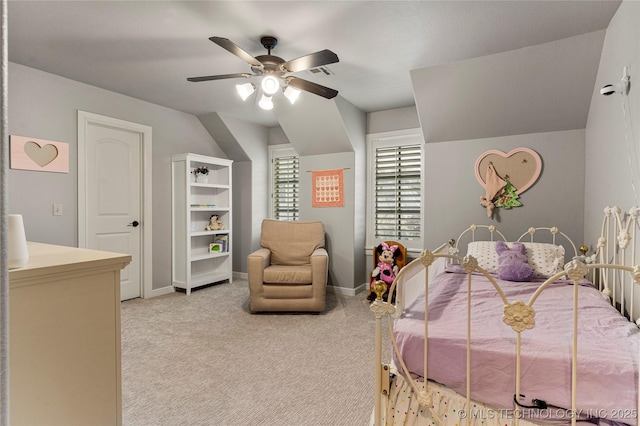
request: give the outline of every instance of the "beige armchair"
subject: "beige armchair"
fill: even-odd
[[[250,295],[250,309],[252,313],[264,311],[301,311],[320,312],[325,309],[325,299],[328,271],[328,253],[324,247],[325,241],[324,226],[322,222],[312,221],[288,221],[264,220],[262,224],[260,248],[248,256],[248,276]]]

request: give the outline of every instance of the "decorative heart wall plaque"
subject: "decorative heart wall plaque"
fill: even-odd
[[[41,146],[37,143],[32,141],[28,141],[30,142],[25,143],[24,148],[25,153],[35,162],[41,167],[43,167],[50,163],[57,158],[58,154],[58,150],[54,145],[48,144]]]
[[[504,180],[508,180],[515,188],[518,195],[529,189],[536,182],[540,175],[542,170],[542,161],[538,153],[528,148],[517,148],[507,153],[497,150],[491,150],[484,153],[478,157],[475,166],[475,173],[478,181],[486,190],[487,184],[486,185],[487,168],[492,164],[498,176]]]
[[[22,136],[10,135],[10,165],[11,169],[31,170],[36,171],[67,173],[69,172],[69,144],[65,143],[24,137]]]

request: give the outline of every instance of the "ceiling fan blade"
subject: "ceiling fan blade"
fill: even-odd
[[[339,58],[335,53],[327,49],[320,51],[291,60],[282,64],[281,66],[284,71],[289,72],[297,72],[324,65],[339,62]]]
[[[216,80],[236,78],[246,78],[253,77],[255,74],[243,73],[238,73],[234,74],[217,75],[209,76],[195,77],[187,78],[188,81],[192,82],[196,82]]]
[[[241,48],[231,41],[225,38],[219,37],[209,37],[209,41],[210,40],[243,60],[253,67],[263,68],[263,64],[254,57]]]
[[[286,79],[286,80],[289,85],[295,88],[309,92],[325,98],[330,99],[334,98],[339,93],[336,90],[314,83],[310,81],[294,77],[290,77]]]

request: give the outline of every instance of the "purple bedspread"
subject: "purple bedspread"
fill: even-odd
[[[586,284],[579,287],[578,377],[577,407],[584,414],[636,425],[639,329],[619,314],[592,285]],[[545,289],[533,305],[536,312],[534,329],[522,331],[521,372],[522,370],[521,392],[529,404],[533,398],[544,400],[549,405],[571,408],[571,362],[573,282],[559,280]],[[502,321],[503,303],[493,285],[484,276],[473,274],[472,293],[472,311],[471,398],[497,408],[514,409],[516,333]],[[466,395],[467,292],[467,274],[443,272],[430,284],[429,303],[429,378]],[[423,377],[424,293],[410,305],[395,327],[395,335],[407,366],[413,374]],[[542,282],[520,283],[496,280],[510,302],[521,300],[527,304],[531,295]]]

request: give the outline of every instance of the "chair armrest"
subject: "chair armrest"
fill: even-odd
[[[270,257],[271,253],[269,249],[265,248],[260,248],[248,255],[248,259],[249,269],[252,263],[255,267],[259,267],[263,269],[267,268],[270,264]]]
[[[264,269],[270,265],[270,259],[271,251],[265,248],[261,248],[248,255],[247,260],[248,276],[249,286],[252,292],[257,295],[262,295],[262,289],[264,273]]]
[[[311,255],[312,257],[317,256],[323,256],[328,258],[328,253],[326,249],[324,248],[318,248],[314,250],[314,251]]]
[[[262,247],[257,250],[250,254],[249,254],[248,258],[254,258],[253,261],[256,262],[259,257],[261,263],[265,268],[271,264],[271,252],[270,250],[263,247]]]
[[[323,288],[326,286],[328,277],[328,253],[325,248],[319,248],[313,251],[311,256],[312,276],[312,280],[314,287],[318,285],[322,286]]]

